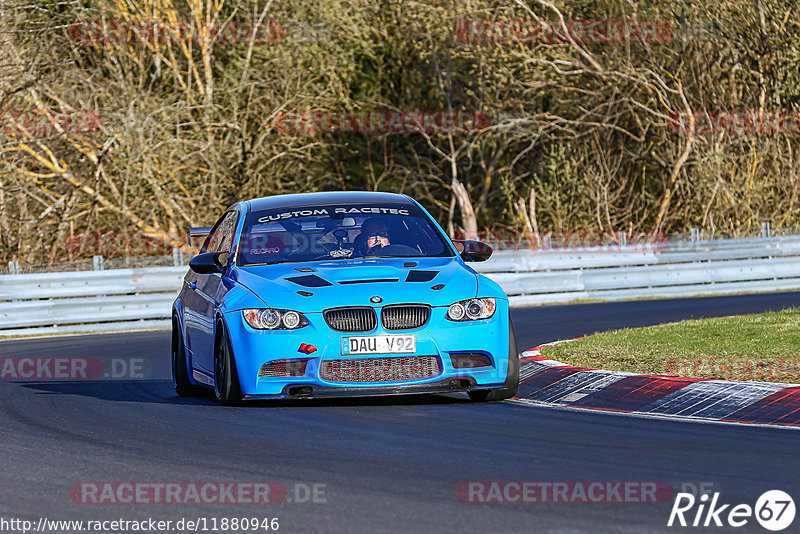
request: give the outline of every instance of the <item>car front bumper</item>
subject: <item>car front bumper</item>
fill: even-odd
[[[509,354],[508,300],[497,299],[497,309],[491,318],[477,321],[455,322],[445,319],[447,307],[433,307],[429,321],[422,327],[405,331],[386,331],[379,325],[374,331],[362,333],[344,333],[332,330],[324,320],[322,313],[305,313],[310,325],[296,330],[255,330],[244,321],[241,311],[225,313],[226,325],[231,341],[241,388],[246,398],[282,398],[385,395],[420,393],[441,393],[502,387],[507,377]],[[323,379],[321,371],[323,363],[332,360],[359,360],[375,358],[411,357],[416,356],[437,357],[439,372],[431,376],[406,380],[357,382],[351,381],[334,381]],[[416,352],[408,354],[341,355],[342,337],[381,335],[396,335],[415,334]],[[269,361],[307,359],[303,376],[258,376],[262,366]],[[471,353],[489,355],[492,366],[466,368],[454,368],[450,354]],[[303,345],[316,347],[316,351],[306,354],[299,350]]]

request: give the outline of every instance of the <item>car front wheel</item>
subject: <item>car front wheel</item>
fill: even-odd
[[[220,403],[227,406],[239,405],[243,398],[233,353],[229,337],[222,322],[218,323],[218,329],[220,333],[216,345],[214,363],[214,388],[215,394]]]

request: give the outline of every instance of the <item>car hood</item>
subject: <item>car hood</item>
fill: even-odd
[[[275,264],[271,265],[236,267],[234,276],[236,280],[260,297],[268,306],[307,312],[319,312],[328,308],[342,306],[382,306],[401,303],[425,303],[434,306],[447,306],[458,300],[475,297],[477,290],[477,274],[455,258],[373,258],[367,259]],[[371,302],[371,297],[381,297],[381,303]]]

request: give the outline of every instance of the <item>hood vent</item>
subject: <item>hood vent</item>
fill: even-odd
[[[345,285],[353,284],[374,283],[394,283],[400,280],[396,278],[386,278],[384,279],[373,279],[351,280],[337,282],[340,284]]]
[[[306,275],[302,276],[298,276],[290,277],[286,278],[286,280],[294,283],[304,287],[308,287],[312,288],[317,287],[324,287],[334,285],[326,280],[316,275]]]
[[[438,275],[439,271],[419,270],[413,270],[409,272],[405,281],[408,282],[428,282],[434,279]]]

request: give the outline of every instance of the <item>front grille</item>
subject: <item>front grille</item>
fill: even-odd
[[[335,360],[323,361],[321,368],[321,377],[325,380],[336,382],[383,382],[421,379],[434,376],[440,373],[440,366],[436,356],[407,356],[405,357],[371,358],[367,359]]]
[[[426,305],[394,305],[383,308],[381,316],[382,325],[387,330],[402,330],[418,328],[427,323],[430,315],[430,307]]]
[[[332,329],[342,332],[367,332],[373,330],[377,327],[377,319],[374,309],[369,307],[350,307],[348,308],[337,308],[326,310],[323,313],[326,322]]]

